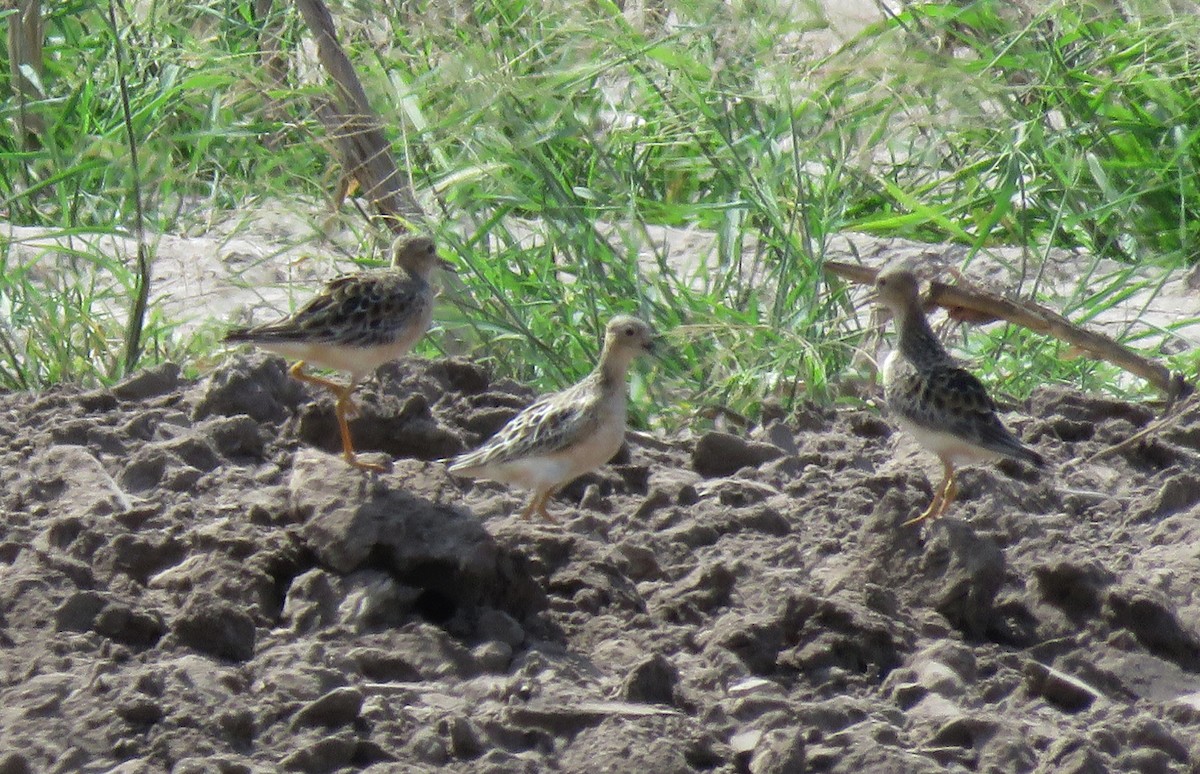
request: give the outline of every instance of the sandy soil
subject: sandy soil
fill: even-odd
[[[363,389],[353,432],[372,458],[391,462],[391,472],[375,477],[347,467],[338,456],[331,400],[287,378],[282,359],[238,356],[199,383],[183,380],[171,365],[142,373],[113,389],[0,395],[0,772],[298,771],[651,772],[1195,771],[1200,762],[1200,411],[1130,450],[1086,460],[1151,421],[1147,408],[1060,391],[1043,391],[1007,419],[1053,463],[1044,475],[1017,466],[971,468],[961,476],[962,499],[947,517],[922,529],[899,526],[928,502],[936,463],[871,411],[806,408],[736,436],[713,431],[690,439],[634,434],[616,462],[570,487],[550,505],[560,525],[518,521],[519,496],[496,485],[453,480],[436,460],[479,442],[529,400],[531,393],[460,360],[394,363]]]
[[[1007,419],[1053,463],[1042,475],[1017,466],[977,467],[961,475],[962,499],[947,517],[920,530],[899,525],[926,505],[938,466],[873,412],[809,407],[741,433],[670,437],[634,434],[615,463],[573,485],[552,503],[559,525],[516,520],[522,496],[495,485],[453,480],[435,460],[479,443],[533,396],[460,360],[393,364],[363,390],[354,435],[391,472],[367,476],[340,461],[331,400],[288,379],[281,359],[238,356],[201,381],[186,381],[172,365],[141,373],[108,391],[62,387],[42,395],[0,394],[0,772],[388,771],[513,772],[1200,772],[1200,410],[1135,447],[1091,460],[1153,419],[1148,408],[1058,390],[1041,392]],[[235,217],[209,219],[198,236],[164,235],[156,242],[155,304],[184,331],[275,316],[341,269],[355,248],[344,232],[324,243],[324,213],[248,203]],[[1197,272],[1159,278],[1093,322],[1108,334],[1161,331],[1196,313]],[[130,240],[76,237],[71,246],[41,230],[4,225],[11,260],[51,273],[73,263],[64,246],[128,260]],[[958,267],[964,249],[847,234],[832,240],[827,258],[873,262],[909,258]],[[655,228],[640,255],[648,271],[658,266],[656,248],[682,278],[711,271],[712,234]],[[998,288],[1023,289],[1020,251],[991,250],[971,264],[970,276]],[[1087,257],[1054,252],[1041,289],[1048,304],[1072,294]],[[829,49],[875,16],[876,4],[858,0],[837,5],[834,28],[804,44]],[[1200,346],[1200,322],[1142,340],[1169,350]]]

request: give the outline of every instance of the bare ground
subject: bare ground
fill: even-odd
[[[899,526],[928,502],[937,464],[871,411],[807,408],[744,434],[665,438],[636,434],[616,462],[570,487],[551,504],[560,525],[516,520],[521,495],[495,485],[453,480],[436,460],[480,441],[530,398],[529,392],[459,360],[395,363],[363,390],[354,431],[362,447],[394,464],[379,477],[348,468],[339,457],[331,401],[287,378],[283,360],[237,357],[202,382],[186,382],[170,365],[140,374],[113,389],[0,395],[0,771],[485,771],[654,772],[1195,771],[1200,765],[1200,412],[1130,450],[1089,462],[1083,459],[1145,426],[1153,417],[1145,407],[1055,390],[1041,391],[1008,422],[1053,463],[1043,475],[1017,466],[971,468],[961,476],[962,498],[949,515],[923,529]]]

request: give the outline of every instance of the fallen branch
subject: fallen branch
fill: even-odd
[[[1194,392],[1177,405],[1174,411],[1170,411],[1165,415],[1136,433],[1120,442],[1105,448],[1085,459],[1082,464],[1086,465],[1096,460],[1134,447],[1146,439],[1175,424],[1197,403],[1197,396]]]
[[[1031,301],[1006,298],[971,284],[961,279],[952,285],[936,281],[931,282],[930,290],[924,300],[926,304],[945,308],[952,319],[979,324],[1003,320],[1058,339],[1076,349],[1113,364],[1148,381],[1165,395],[1168,412],[1175,401],[1194,392],[1196,387],[1177,372],[1172,372],[1160,363],[1142,356],[1107,336],[1082,328],[1056,312]],[[874,284],[878,270],[867,266],[828,261],[823,266],[827,273],[862,284]]]

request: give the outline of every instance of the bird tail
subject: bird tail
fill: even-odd
[[[303,331],[298,333],[294,328],[273,324],[253,327],[244,327],[231,329],[224,335],[223,340],[230,343],[241,342],[264,343],[271,342],[286,343],[304,339]]]
[[[442,461],[446,464],[449,472],[461,475],[469,475],[468,471],[475,466],[474,454],[469,454],[461,456],[447,459]]]
[[[982,441],[984,446],[999,454],[1028,463],[1039,468],[1045,465],[1045,460],[1039,453],[1023,443],[1019,438],[1006,428],[997,420],[983,435]]]
[[[242,328],[237,328],[227,331],[223,337],[223,341],[228,342],[241,342],[250,341],[254,338],[253,333],[253,329],[244,327]]]

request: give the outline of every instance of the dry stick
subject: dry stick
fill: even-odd
[[[1081,464],[1085,465],[1103,457],[1131,448],[1150,436],[1178,422],[1197,401],[1198,395],[1193,393],[1177,405],[1173,411],[1157,420],[1123,441],[1108,447],[1083,460]]]
[[[408,230],[407,222],[424,220],[425,215],[417,202],[406,177],[402,175],[392,156],[389,145],[380,127],[380,120],[371,109],[367,97],[350,61],[337,41],[331,13],[321,0],[296,0],[296,4],[317,42],[319,60],[337,87],[338,100],[317,107],[318,115],[334,137],[348,175],[356,180],[367,198],[381,214],[387,227],[396,234]]]
[[[965,283],[950,285],[934,280],[927,298],[927,302],[947,309],[953,319],[979,323],[1002,319],[1040,333],[1052,336],[1147,380],[1165,394],[1168,412],[1177,399],[1191,394],[1196,388],[1178,372],[1173,373],[1162,364],[1144,357],[1106,336],[1081,328],[1060,315],[1036,303],[1009,299]],[[825,272],[863,284],[873,284],[879,270],[866,266],[828,261],[824,264]]]
[[[44,121],[40,113],[30,108],[29,102],[41,99],[40,80],[44,70],[43,52],[44,38],[44,27],[40,0],[17,0],[12,6],[15,12],[8,16],[7,42],[10,65],[11,84],[18,101],[17,129],[19,143],[24,150],[38,147],[40,135],[45,131]],[[34,74],[39,83],[28,77],[28,73]]]
[[[120,33],[116,20],[114,0],[109,0],[109,18],[112,28],[120,98],[128,144],[131,156],[131,184],[135,210],[135,225],[137,248],[137,275],[136,286],[125,337],[124,373],[128,374],[134,369],[141,355],[143,330],[151,281],[150,264],[144,233],[144,217],[137,150],[137,142],[134,131],[123,60]]]
[[[258,37],[259,49],[259,61],[266,74],[268,90],[282,90],[286,88],[288,80],[288,60],[282,45],[284,30],[284,15],[282,11],[273,13],[273,0],[255,0],[253,6],[255,19],[261,26]],[[285,106],[277,100],[267,96],[265,112],[269,120],[282,123],[288,115]],[[277,135],[267,136],[266,146],[274,150],[280,143],[280,137]]]

